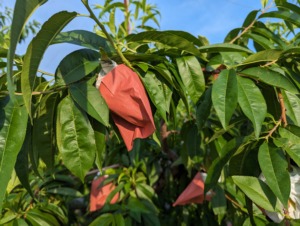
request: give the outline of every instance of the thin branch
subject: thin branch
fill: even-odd
[[[39,95],[52,93],[61,91],[62,90],[66,88],[64,87],[60,87],[62,88],[52,89],[54,90],[40,91],[34,91],[30,94],[33,95]],[[0,95],[7,95],[10,93],[7,91],[2,91],[1,90]],[[22,94],[24,93],[16,92],[13,94],[20,96],[24,95]]]
[[[121,51],[116,45],[110,34],[107,31],[105,27],[98,19],[90,7],[88,3],[88,0],[81,0],[84,5],[89,12],[90,13],[90,17],[93,19],[103,32],[119,56],[125,65],[126,65],[131,68],[133,68],[131,64],[125,57]]]
[[[286,110],[283,97],[280,89],[277,89],[278,93],[278,98],[280,103],[281,109],[281,120],[283,121],[283,125],[285,128],[288,124],[286,114]]]
[[[255,25],[256,20],[253,20],[250,25],[249,25],[239,34],[228,43],[232,44],[244,34],[252,27],[253,27],[254,23]]]
[[[267,135],[267,136],[264,137],[267,141],[277,129],[280,125],[282,121],[282,118],[279,119],[279,120],[275,125],[269,132]]]

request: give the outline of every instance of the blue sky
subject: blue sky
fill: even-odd
[[[206,37],[210,43],[221,43],[228,32],[232,29],[241,26],[247,14],[252,10],[261,8],[261,0],[168,0],[147,0],[148,3],[156,5],[161,13],[160,24],[160,30],[181,30],[186,31],[196,36],[200,35]],[[80,12],[82,14],[87,14],[86,10],[83,6],[80,0],[50,0],[38,9],[31,17],[42,23],[55,13],[63,10]],[[46,52],[40,66],[40,69],[53,73],[56,67],[64,56],[76,49],[81,48],[76,46],[67,44],[61,45],[52,45]],[[64,30],[83,29],[92,31],[94,23],[91,19],[83,17],[77,17]],[[8,6],[13,9],[16,0],[0,0],[2,7]],[[17,47],[17,51],[20,55],[25,53],[28,41]],[[91,5],[104,3],[104,0],[89,0]]]

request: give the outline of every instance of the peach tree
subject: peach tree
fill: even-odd
[[[8,48],[0,47],[0,55],[3,64],[0,84],[0,223],[11,225],[76,225],[80,224],[101,225],[177,225],[192,225],[196,224],[207,225],[274,225],[272,215],[280,216],[276,224],[289,225],[300,224],[289,210],[292,206],[299,212],[299,204],[292,198],[290,174],[297,174],[300,163],[300,105],[299,92],[300,52],[299,41],[300,11],[299,5],[280,0],[270,3],[262,1],[263,9],[250,12],[241,26],[229,32],[222,43],[212,44],[204,37],[177,30],[160,31],[147,25],[148,20],[158,25],[159,10],[143,1],[109,1],[92,9],[87,0],[81,0],[95,24],[95,31],[79,30],[63,30],[68,23],[82,15],[77,12],[60,11],[46,21],[29,44],[24,56],[18,56],[15,52],[24,28],[31,14],[47,0],[17,0],[14,9]],[[132,68],[139,76],[148,94],[156,126],[156,132],[146,139],[135,139],[133,150],[127,151],[118,130],[110,116],[110,110],[94,84],[100,69],[100,47],[114,61]],[[206,173],[205,192],[213,192],[212,199],[201,204],[192,203],[175,207],[171,206],[196,173],[200,171]],[[90,183],[98,172],[108,176],[108,182],[114,183],[116,187],[108,197],[104,208],[95,212],[89,212],[88,206]],[[39,65],[47,48],[65,43],[74,44],[82,48],[65,55],[57,67],[54,75],[39,70]],[[115,21],[116,10],[120,10],[125,16],[125,21],[117,25]],[[116,193],[121,194],[116,204],[108,203]],[[108,21],[101,21],[104,14],[110,15]],[[133,19],[137,21],[136,29],[131,27]]]

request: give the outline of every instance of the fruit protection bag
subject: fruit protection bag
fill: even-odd
[[[149,101],[143,85],[138,75],[128,67],[122,64],[115,67],[102,78],[99,89],[111,112],[112,118],[117,126],[126,146],[128,151],[132,150],[134,138],[146,138],[152,134],[155,130],[155,126]]]

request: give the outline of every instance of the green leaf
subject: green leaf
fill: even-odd
[[[74,197],[82,197],[82,194],[78,191],[75,189],[67,187],[61,187],[57,188],[47,189],[46,192],[49,193],[57,195],[60,195]]]
[[[115,225],[118,226],[125,226],[125,221],[123,216],[121,215],[123,214],[114,214]]]
[[[248,33],[244,34],[244,38],[245,37],[252,39],[254,42],[255,43],[259,44],[263,49],[273,49],[275,48],[273,43],[267,38],[263,36],[256,34],[251,33]]]
[[[27,21],[31,15],[40,5],[44,4],[47,0],[16,0],[13,15],[12,23],[10,29],[10,44],[7,55],[7,77],[8,87],[9,93],[13,101],[15,101],[14,92],[15,92],[15,88],[13,82],[13,65],[15,54],[16,48],[22,33],[22,31]]]
[[[265,8],[268,2],[268,0],[261,0],[262,9],[263,8]]]
[[[25,139],[28,115],[27,115],[25,106],[20,107],[14,104],[8,97],[4,98],[0,99],[0,154],[0,176],[1,180],[0,187],[0,212],[1,212],[3,200],[5,195],[7,186],[14,168],[18,153],[21,149],[23,143]]]
[[[225,43],[223,44],[215,44],[199,47],[200,52],[209,53],[227,52],[240,52],[253,53],[252,51],[244,47],[242,47],[238,45],[234,44]]]
[[[290,178],[288,170],[288,164],[283,152],[280,148],[274,148],[270,147],[267,143],[263,143],[259,149],[258,158],[261,170],[266,179],[266,181],[269,186],[274,193],[282,203],[287,208],[290,192]]]
[[[194,104],[196,104],[203,93],[205,89],[205,82],[204,77],[201,66],[199,62],[196,57],[192,56],[183,56],[185,57],[177,58],[176,60],[179,72],[182,79],[182,81],[190,97]]]
[[[95,163],[100,171],[101,169],[104,161],[106,148],[106,130],[105,126],[97,121],[93,120],[91,121],[93,122],[92,124],[94,131],[95,135],[96,149],[96,156]]]
[[[251,55],[243,61],[241,65],[245,65],[254,63],[265,62],[270,62],[278,60],[282,52],[283,51],[271,49],[267,49],[269,50],[264,50],[257,53]]]
[[[298,126],[300,126],[300,100],[298,96],[289,92],[283,90],[282,93],[282,95],[284,100],[284,104],[286,109],[286,113],[289,122],[294,124]]]
[[[97,51],[99,51],[99,47],[103,48],[106,53],[110,53],[111,51],[108,40],[92,32],[85,30],[70,30],[72,31],[63,32],[59,33],[51,43],[51,44],[68,43],[77,45],[93,49]]]
[[[277,11],[267,12],[260,15],[259,18],[271,18],[282,19],[295,25],[298,27],[300,27],[300,15],[298,13],[292,12],[291,11],[284,9],[279,10],[281,11]]]
[[[86,82],[76,83],[72,85],[71,85],[69,90],[71,94],[72,97],[81,108],[90,115],[98,121],[104,125],[107,126],[109,125],[109,110],[107,105],[105,101],[101,95],[99,90],[98,90],[92,85],[85,81]]]
[[[162,118],[166,121],[167,121],[166,114],[167,111],[168,113],[168,108],[166,98],[165,100],[165,95],[162,88],[163,84],[160,82],[152,71],[147,71],[146,73],[141,75],[141,78],[146,89],[153,104],[154,104]]]
[[[212,91],[212,86],[210,86],[205,92],[205,94],[201,97],[200,102],[201,103],[197,106],[196,113],[196,119],[197,125],[199,130],[201,130],[208,118],[210,114],[212,105],[211,95]]]
[[[58,93],[51,93],[43,96],[36,111],[36,116],[33,121],[32,138],[32,144],[33,152],[38,154],[45,163],[49,169],[54,168],[54,157],[56,149],[56,146],[54,141],[55,137],[55,128],[54,124],[55,120],[54,120],[56,112],[57,102],[59,95]]]
[[[243,112],[251,121],[254,127],[256,138],[258,138],[261,130],[261,127],[267,113],[267,106],[264,98],[260,90],[255,84],[252,80],[238,76],[237,78],[238,84],[238,102]]]
[[[235,70],[232,69],[228,70],[224,70],[220,73],[218,77],[214,83],[212,89],[212,102],[217,114],[224,129],[226,129],[233,114],[237,105],[238,99],[238,88],[236,75]]]
[[[58,106],[57,119],[57,142],[58,148],[61,154],[63,161],[66,166],[74,175],[78,177],[83,181],[86,174],[91,168],[94,162],[96,149],[94,133],[92,128],[89,122],[86,114],[81,110],[77,108],[75,104],[69,96],[67,96],[60,102]]]
[[[216,186],[220,177],[222,171],[224,167],[236,151],[241,144],[243,140],[239,137],[236,138],[231,140],[222,148],[222,155],[214,160],[211,165],[207,173],[207,177],[205,181],[205,193]]]
[[[298,93],[298,91],[296,87],[290,82],[290,80],[283,75],[275,71],[270,70],[270,69],[259,67],[254,67],[242,71],[240,74],[243,75],[247,76],[254,79],[270,85],[273,86],[285,89],[292,93]]]
[[[28,158],[30,146],[31,145],[30,143],[32,138],[30,129],[31,129],[28,125],[26,132],[25,140],[19,153],[18,154],[17,159],[15,165],[15,170],[18,177],[22,185],[28,192],[33,198],[34,196],[30,185],[29,178],[29,169],[30,171],[29,164],[29,158]]]
[[[127,209],[133,212],[144,213],[151,213],[151,212],[147,206],[142,202],[138,199],[130,196],[128,199],[128,202],[126,206]]]
[[[77,81],[78,81],[95,70],[99,65],[99,60],[100,56],[99,52],[89,49],[81,49],[73,52],[67,55],[60,63],[57,69],[57,73],[56,76],[60,79],[57,83],[62,83],[62,85],[68,85]]]
[[[21,78],[21,86],[25,105],[31,119],[31,112],[32,92],[34,88],[34,84],[36,77],[38,67],[42,59],[43,55],[47,48],[55,37],[71,20],[77,16],[77,13],[73,12],[72,13],[64,11],[56,14],[52,16],[49,20],[45,22],[41,29],[29,45],[26,52],[22,69]]]
[[[276,197],[267,185],[262,181],[257,178],[249,176],[232,176],[233,181],[252,201],[262,208],[268,211],[274,212],[276,211],[280,211],[279,202],[278,202]]]
[[[43,210],[35,209],[31,209],[27,212],[26,213],[26,220],[28,220],[32,225],[33,226],[41,226],[39,225],[47,226],[60,225],[58,221],[53,215],[42,211]]]
[[[103,214],[102,214],[89,224],[89,226],[108,226],[115,225],[114,222],[114,215],[110,213],[105,213]]]
[[[164,44],[166,47],[170,48],[174,48],[192,54],[196,56],[202,57],[201,53],[199,51],[192,42],[188,40],[180,35],[176,34],[171,31],[144,31],[146,32],[141,32],[137,34],[131,35],[130,34],[127,38],[128,43],[135,42],[151,43],[151,42]]]

